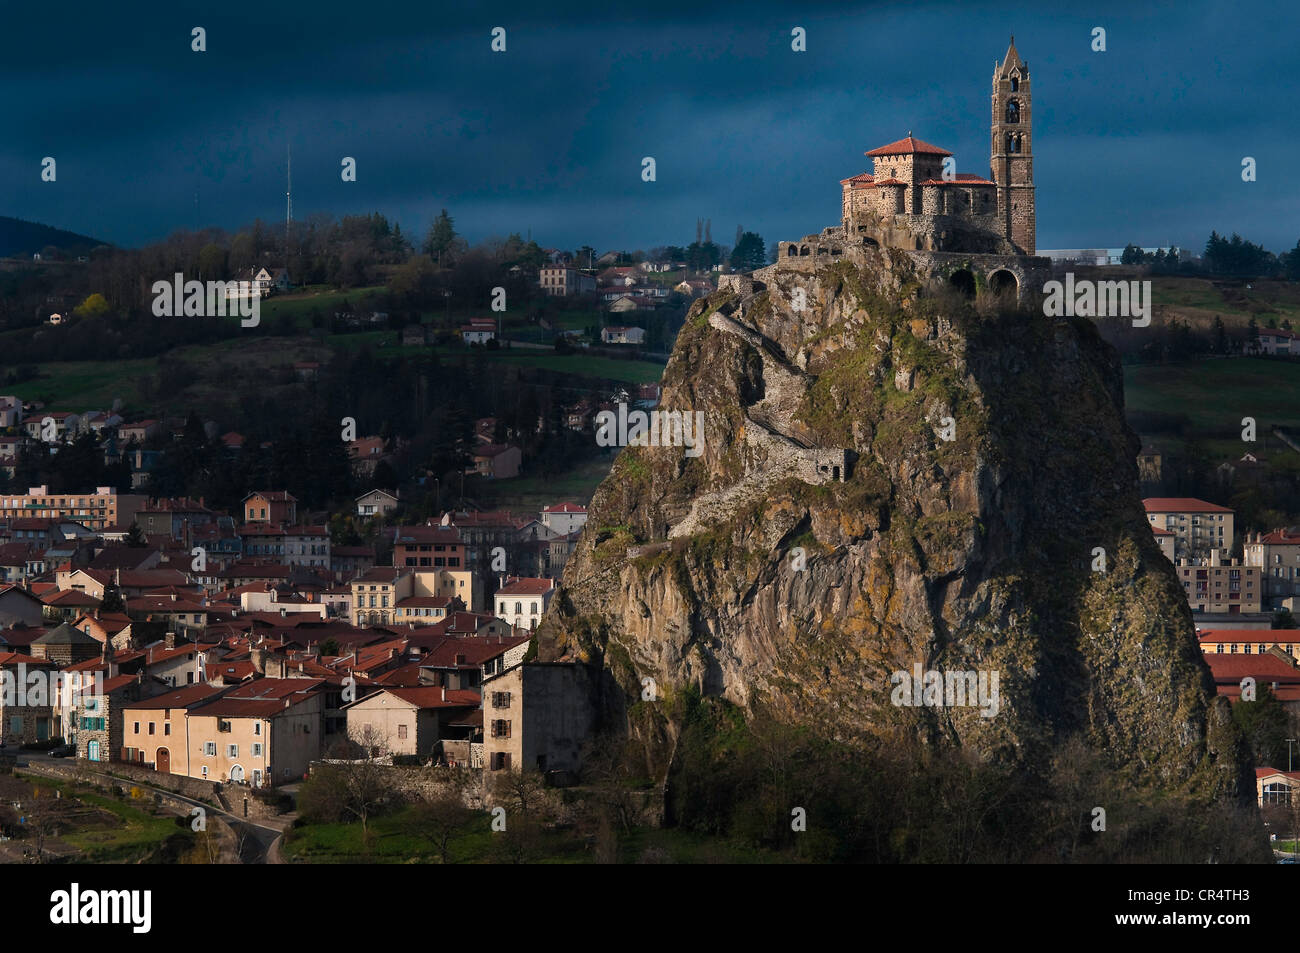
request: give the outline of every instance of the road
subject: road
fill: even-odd
[[[270,858],[272,846],[282,834],[282,828],[239,817],[215,805],[196,800],[175,792],[153,787],[134,780],[116,777],[91,770],[89,774],[111,785],[133,785],[173,801],[179,801],[221,818],[227,823],[237,838],[241,863],[248,864],[278,863],[278,851]],[[17,750],[10,747],[4,749],[17,755],[16,768],[49,766],[69,768],[78,762],[71,758],[54,758],[43,752]]]

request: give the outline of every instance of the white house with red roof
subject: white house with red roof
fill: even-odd
[[[494,597],[497,617],[518,628],[532,630],[537,627],[556,590],[555,580],[547,578],[525,577],[509,577],[503,581]]]
[[[544,507],[541,514],[541,524],[554,535],[566,536],[581,529],[585,525],[587,518],[587,508],[581,505],[568,501]]]

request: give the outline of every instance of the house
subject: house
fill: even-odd
[[[564,502],[544,507],[541,514],[541,522],[550,532],[560,536],[566,536],[581,529],[585,525],[587,518],[587,511],[586,507],[570,502]]]
[[[556,590],[555,580],[547,578],[511,577],[504,580],[494,597],[497,608],[496,616],[515,627],[531,630],[535,630]]]
[[[485,344],[496,337],[496,322],[489,318],[473,318],[466,324],[461,326],[460,331],[464,343],[468,345],[477,344]]]
[[[1174,498],[1152,497],[1143,500],[1149,524],[1175,534],[1175,557],[1204,556],[1216,550],[1226,558],[1232,549],[1234,537],[1234,510],[1195,498]]]
[[[281,268],[254,267],[241,272],[235,279],[236,285],[227,289],[227,298],[258,296],[264,298],[273,293],[287,292],[291,287],[287,269]]]
[[[489,479],[510,479],[518,476],[522,458],[521,450],[517,446],[497,444],[485,444],[477,446],[472,452],[473,466],[465,473],[482,476]]]
[[[1217,694],[1226,697],[1233,703],[1241,701],[1244,679],[1253,678],[1257,693],[1266,687],[1288,708],[1300,707],[1300,670],[1292,659],[1277,649],[1260,654],[1207,653],[1203,656],[1211,671]]]
[[[297,523],[296,498],[286,491],[260,491],[249,494],[242,502],[245,523],[265,522],[275,525]]]
[[[155,419],[147,419],[141,421],[119,425],[117,435],[119,442],[125,445],[133,442],[138,444],[142,444],[149,440],[160,436],[162,432],[161,422]]]
[[[217,697],[228,689],[201,682],[151,697],[121,702],[122,724],[121,748],[110,749],[109,760],[121,761],[150,767],[160,772],[187,775],[190,758],[186,719],[187,712]]]
[[[673,270],[673,266],[671,262],[664,261],[660,262],[644,261],[638,264],[642,270],[648,273],[663,273]]]
[[[20,744],[47,740],[55,736],[57,727],[52,694],[48,689],[48,678],[37,678],[43,687],[38,691],[34,689],[32,675],[47,675],[57,669],[55,664],[35,655],[11,651],[0,652],[0,671],[4,680],[15,687],[13,693],[0,691],[0,737],[7,743]]]
[[[539,286],[547,295],[561,297],[572,297],[583,294],[594,292],[597,286],[596,279],[566,264],[550,264],[542,267],[539,272]]]
[[[1268,355],[1300,355],[1300,335],[1290,330],[1278,329],[1259,329],[1258,334],[1258,344],[1259,352]]]
[[[371,745],[370,756],[393,754],[431,756],[438,753],[439,744],[446,736],[450,723],[480,708],[480,697],[477,692],[466,690],[449,690],[442,686],[420,686],[416,687],[386,687],[344,706],[349,737],[355,740],[365,739]]]
[[[107,762],[113,759],[113,752],[121,753],[124,743],[124,708],[132,704],[158,697],[171,691],[166,683],[138,672],[105,677],[98,693],[81,693],[72,711],[73,724],[71,733],[65,735],[67,742],[76,746],[76,757],[91,762]]]
[[[609,326],[601,329],[601,338],[603,344],[641,344],[645,336],[645,330],[639,327]]]
[[[384,438],[377,436],[366,436],[349,442],[346,447],[352,470],[357,477],[367,479],[373,475],[378,464],[386,455]]]
[[[225,690],[218,698],[188,710],[185,717],[188,742],[187,774],[191,777],[249,784],[253,787],[272,786],[304,778],[311,762],[320,758],[323,752],[325,698],[327,683],[322,679],[296,678],[260,678]]]
[[[673,290],[693,298],[705,296],[711,293],[714,289],[712,282],[701,279],[688,279],[680,282],[674,286]]]
[[[581,766],[582,747],[592,729],[594,714],[590,705],[591,692],[584,667],[576,663],[522,663],[485,680],[482,686],[484,728],[484,752],[487,770],[504,770],[576,773]]]
[[[1144,443],[1141,448],[1138,457],[1139,478],[1142,483],[1158,483],[1163,479],[1162,452],[1154,444]]]
[[[30,646],[31,655],[59,666],[71,665],[101,656],[103,648],[100,641],[65,622],[34,640]]]
[[[322,366],[319,362],[309,361],[299,361],[292,364],[292,370],[296,379],[305,382],[310,382],[318,380],[320,371]]]
[[[0,589],[0,628],[8,628],[16,624],[31,626],[40,625],[43,619],[44,601],[20,586],[9,584]]]
[[[375,489],[355,499],[358,516],[368,518],[378,516],[382,517],[396,509],[399,503],[398,497],[394,494],[381,489]]]
[[[626,267],[614,267],[605,269],[597,274],[596,279],[599,286],[606,287],[611,286],[632,287],[638,284],[640,280],[639,269],[633,265]]]
[[[636,295],[620,296],[609,305],[607,310],[611,313],[623,313],[641,310],[652,310],[655,306],[655,301],[647,297]],[[606,342],[610,343],[622,343],[620,342]],[[637,342],[625,342],[629,343],[639,343]]]

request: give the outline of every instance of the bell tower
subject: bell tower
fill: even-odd
[[[997,214],[1001,232],[1016,248],[1020,254],[1033,255],[1036,249],[1036,233],[1032,155],[1032,104],[1029,69],[1019,56],[1012,38],[1002,64],[995,63],[992,89],[991,172],[997,187]]]

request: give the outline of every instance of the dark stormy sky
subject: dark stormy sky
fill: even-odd
[[[1300,239],[1297,100],[1300,6],[1288,3],[1070,4],[1067,12],[1013,4],[751,2],[718,6],[651,0],[639,4],[311,2],[277,3],[1,3],[0,98],[6,127],[0,142],[0,212],[135,246],[199,224],[234,229],[256,218],[283,220],[286,144],[293,143],[294,217],[381,211],[418,236],[444,205],[471,241],[528,229],[544,246],[636,249],[693,240],[696,218],[711,218],[715,240],[730,244],[738,222],[774,243],[836,222],[839,179],[868,167],[863,151],[912,133],[956,152],[959,171],[987,174],[990,77],[1011,33],[1032,72],[1039,248],[1174,244],[1200,251],[1210,228],[1242,234],[1280,252]],[[207,53],[189,50],[193,26],[207,28]],[[42,157],[57,158],[57,183],[40,181]],[[358,182],[340,181],[343,156],[357,159]],[[507,29],[507,52],[490,52],[490,30]],[[808,52],[791,52],[790,30],[806,28]],[[1258,160],[1258,182],[1241,181],[1242,157]],[[657,182],[641,181],[642,156],[657,160]],[[1107,30],[1107,52],[1091,51],[1091,30]]]

